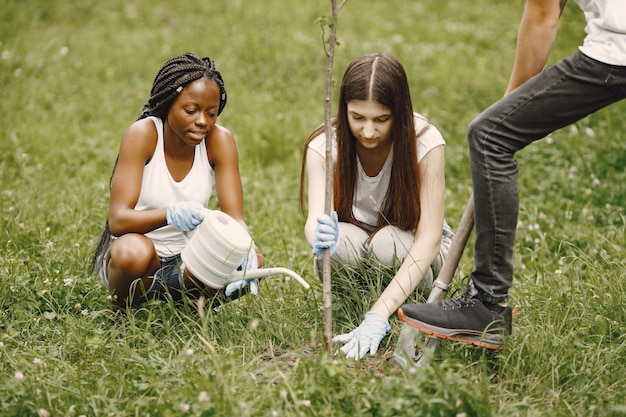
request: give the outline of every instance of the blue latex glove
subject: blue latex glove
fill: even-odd
[[[255,295],[259,294],[258,293],[258,284],[259,282],[257,278],[249,280],[243,279],[231,282],[227,285],[225,291],[226,296],[229,296],[236,291],[238,291],[250,285],[250,292]],[[237,269],[238,271],[247,270],[258,269],[259,266],[256,252],[254,248],[254,244],[252,244],[251,248],[241,264]]]
[[[330,249],[331,256],[336,251],[338,242],[339,226],[337,213],[334,210],[331,215],[323,214],[317,218],[317,226],[314,233],[313,250],[314,254],[322,257],[324,249]]]
[[[369,351],[371,355],[374,355],[378,349],[381,341],[390,328],[388,319],[380,313],[370,311],[366,313],[365,318],[361,324],[352,332],[334,337],[332,341],[344,343],[344,345],[340,350],[349,358],[361,359]]]
[[[183,201],[174,203],[167,206],[167,224],[175,227],[185,232],[189,232],[195,229],[203,220],[207,209],[201,204],[195,201]]]

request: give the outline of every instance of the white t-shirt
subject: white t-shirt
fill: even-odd
[[[149,117],[155,124],[158,134],[158,141],[153,155],[149,163],[145,165],[139,198],[135,207],[138,211],[165,207],[172,202],[195,200],[206,207],[211,196],[214,182],[214,172],[209,163],[204,139],[200,144],[196,145],[193,165],[191,169],[183,180],[178,182],[173,179],[167,167],[164,154],[163,123],[161,119],[154,117]],[[154,244],[157,254],[161,257],[169,257],[180,253],[185,246],[183,232],[170,224],[145,234]]]
[[[369,177],[364,171],[358,158],[358,177],[356,187],[356,193],[353,205],[353,212],[355,219],[370,226],[375,227],[378,223],[381,207],[389,185],[393,155],[393,146],[381,170],[375,177]],[[428,152],[435,147],[445,145],[445,141],[439,131],[432,125],[416,140],[418,164]],[[326,153],[326,137],[324,131],[309,143],[308,148],[325,158]],[[416,132],[420,132],[428,123],[423,117],[415,112],[415,126]],[[334,165],[337,158],[337,147],[335,139],[330,147]]]
[[[575,0],[584,13],[587,23],[585,30],[587,34],[584,40],[583,45],[579,48],[582,53],[591,58],[607,64],[621,66],[626,66],[626,0]]]

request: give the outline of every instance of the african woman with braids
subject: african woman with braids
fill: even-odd
[[[108,221],[93,259],[93,265],[105,285],[113,295],[116,305],[122,306],[168,293],[175,299],[180,299],[182,293],[211,295],[216,292],[194,279],[181,264],[180,253],[185,246],[184,233],[191,231],[202,222],[209,199],[215,186],[220,209],[235,219],[248,231],[243,215],[243,195],[235,140],[230,131],[216,123],[218,115],[224,110],[227,97],[222,77],[211,58],[201,58],[192,53],[186,53],[168,60],[159,71],[152,86],[151,95],[140,117],[124,132],[111,180],[111,190]],[[257,248],[249,254],[248,269],[263,263]],[[227,286],[226,296],[248,285],[249,281],[241,281]],[[250,281],[249,290],[256,294],[258,282]]]
[[[306,141],[301,176],[301,202],[305,172],[308,179],[308,210],[304,233],[316,257],[316,266],[319,270],[319,258],[327,248],[331,251],[331,274],[346,266],[367,268],[372,265],[381,265],[396,272],[359,326],[352,332],[337,336],[333,340],[344,344],[341,350],[348,357],[359,359],[369,352],[373,355],[390,327],[388,319],[416,289],[427,290],[439,272],[449,248],[453,234],[444,219],[444,140],[438,130],[423,117],[413,111],[407,78],[401,63],[390,55],[378,53],[361,56],[348,66],[340,86],[338,112],[333,121],[334,135],[331,152],[333,172],[332,204],[333,210],[330,215],[324,213],[326,158],[326,136],[323,125],[316,129]]]

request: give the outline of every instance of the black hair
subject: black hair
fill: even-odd
[[[170,59],[165,63],[156,76],[151,91],[151,95],[148,101],[144,106],[141,114],[140,119],[150,116],[155,116],[164,120],[173,102],[184,86],[205,76],[210,79],[216,82],[220,90],[220,101],[218,111],[218,115],[222,112],[226,104],[227,96],[223,80],[221,74],[215,67],[214,61],[209,57],[201,58],[195,54],[189,52]]]
[[[188,52],[169,59],[161,68],[155,77],[148,100],[144,105],[138,120],[153,116],[165,120],[172,104],[184,87],[192,82],[204,77],[214,81],[218,85],[220,92],[220,100],[217,115],[221,114],[227,102],[227,95],[221,73],[216,69],[214,61],[209,57],[201,58],[192,52]],[[107,220],[93,255],[90,268],[90,272],[98,271],[103,265],[106,252],[113,239]],[[115,161],[110,180],[110,187],[119,159],[119,153]]]

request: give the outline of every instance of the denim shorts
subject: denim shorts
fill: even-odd
[[[168,257],[160,257],[160,264],[159,268],[154,275],[154,278],[150,286],[145,293],[134,299],[137,301],[143,301],[147,299],[161,299],[165,298],[166,294],[170,294],[172,298],[177,301],[181,299],[183,293],[185,288],[182,279],[181,269],[180,267],[182,263],[180,254]],[[103,261],[103,267],[99,269],[98,273],[105,287],[109,290],[108,279]],[[131,292],[135,285],[131,285]]]

